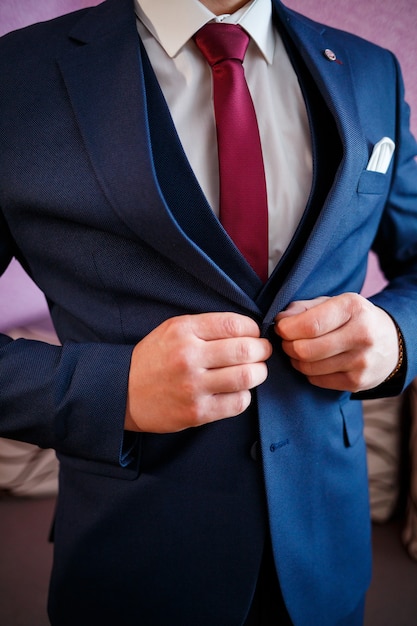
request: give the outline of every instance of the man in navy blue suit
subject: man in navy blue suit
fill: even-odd
[[[362,623],[365,592],[370,579],[370,537],[365,448],[360,398],[399,394],[417,373],[416,309],[417,299],[417,146],[409,131],[400,70],[391,53],[345,33],[324,27],[287,9],[279,1],[107,0],[104,4],[8,35],[0,42],[0,269],[16,256],[45,294],[62,347],[0,337],[0,435],[55,448],[61,464],[49,613],[53,625],[236,626],[240,625],[353,626]],[[243,66],[257,115],[264,162],[268,205],[268,280],[261,281],[219,222],[219,175],[210,68],[193,41],[194,34],[210,21],[237,24],[251,37]],[[389,285],[368,301],[360,295],[370,248],[377,253]]]

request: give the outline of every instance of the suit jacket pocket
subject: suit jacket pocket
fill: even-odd
[[[362,404],[360,401],[354,400],[350,400],[340,406],[343,422],[343,432],[345,445],[349,447],[353,446],[363,435],[363,429],[364,425],[363,421]]]
[[[88,474],[98,475],[104,477],[131,481],[136,479],[139,475],[140,471],[141,445],[142,436],[138,435],[137,440],[137,448],[131,455],[132,459],[129,464],[125,466],[84,459],[59,453],[58,456],[62,470],[67,471],[76,471]]]
[[[358,193],[369,194],[382,194],[388,191],[389,181],[390,183],[390,178],[387,174],[383,174],[378,172],[368,170],[364,170],[360,176],[357,189]]]

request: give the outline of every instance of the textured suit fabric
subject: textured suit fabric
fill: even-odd
[[[4,269],[14,254],[46,295],[62,347],[0,338],[0,434],[57,449],[61,470],[50,606],[51,624],[237,625],[243,623],[254,588],[268,524],[283,595],[294,625],[333,626],[346,619],[362,598],[370,578],[369,518],[365,451],[360,403],[346,393],[316,389],[292,369],[270,327],[276,314],[294,300],[361,290],[369,248],[374,247],[391,285],[372,300],[395,318],[404,335],[408,358],[403,379],[372,391],[373,396],[395,394],[417,374],[415,330],[417,294],[417,206],[416,145],[408,130],[408,116],[398,64],[390,53],[354,37],[306,20],[274,1],[276,21],[301,80],[312,127],[315,159],[314,188],[297,234],[269,282],[264,287],[215,219],[188,165],[138,37],[130,0],[109,0],[103,4],[5,37],[0,43],[0,268]],[[240,417],[178,434],[132,436],[122,448],[125,401],[131,352],[135,343],[170,316],[211,311],[233,311],[251,316],[274,344],[267,381],[257,390],[250,409]],[[395,157],[386,176],[365,170],[373,145],[384,135],[396,140]],[[254,462],[250,453],[255,438],[260,440],[259,462]],[[332,64],[322,53],[331,47],[341,62]]]

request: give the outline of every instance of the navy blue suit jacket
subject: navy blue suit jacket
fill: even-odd
[[[267,284],[263,287],[216,220],[189,167],[137,34],[131,0],[109,0],[102,5],[6,36],[0,43],[0,270],[15,256],[45,293],[62,347],[0,337],[0,433],[57,450],[61,463],[50,608],[52,624],[227,626],[242,623],[255,582],[269,520],[275,559],[286,604],[296,626],[333,626],[352,611],[365,592],[370,576],[369,514],[361,403],[348,393],[317,389],[292,369],[271,329],[275,315],[294,300],[361,290],[370,248],[377,252],[390,285],[371,299],[393,316],[403,333],[407,357],[401,380],[381,386],[368,395],[396,394],[417,375],[417,191],[416,144],[410,133],[400,71],[392,54],[360,39],[303,18],[274,0],[275,18],[300,77],[313,131],[314,189],[296,236]],[[252,317],[274,344],[267,381],[257,389],[251,407],[240,417],[175,434],[122,437],[130,356],[135,343],[172,315],[231,310]],[[365,170],[374,144],[386,135],[397,143],[394,158],[386,175]],[[322,51],[332,48],[341,62],[330,62]],[[258,462],[249,452],[259,438]]]

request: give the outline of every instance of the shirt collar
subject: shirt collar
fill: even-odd
[[[198,0],[134,0],[135,10],[137,16],[165,50],[170,57],[174,57],[199,29],[208,22],[217,17]],[[253,0],[232,15],[226,17],[224,21],[238,24],[247,31],[262,53],[268,63],[272,63],[275,46],[275,41],[272,23],[272,9],[271,0]]]

